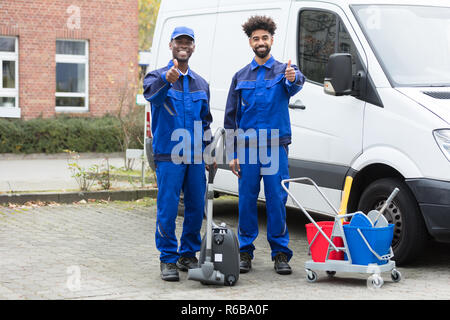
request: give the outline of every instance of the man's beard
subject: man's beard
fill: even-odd
[[[267,57],[267,56],[270,52],[270,48],[267,46],[259,46],[258,48],[254,48],[253,50],[256,56],[257,56],[262,59],[266,57]],[[262,47],[266,48],[266,50],[261,52],[257,50]]]

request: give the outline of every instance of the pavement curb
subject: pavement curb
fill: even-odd
[[[69,153],[54,153],[50,154],[40,153],[25,154],[21,153],[0,153],[0,160],[45,160],[60,159],[64,159],[71,160],[72,158]],[[87,152],[85,153],[75,153],[80,156],[80,159],[99,159],[110,158],[108,159],[115,158],[125,158],[125,152],[103,153]]]
[[[151,189],[141,189],[125,190],[111,191],[107,190],[83,192],[46,193],[35,193],[13,194],[0,195],[0,204],[24,204],[27,202],[39,201],[44,202],[71,203],[89,199],[115,201],[113,200],[128,201],[132,201],[146,197],[152,197],[156,199],[157,191],[156,187]]]

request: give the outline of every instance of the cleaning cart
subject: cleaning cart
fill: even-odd
[[[308,282],[314,282],[318,279],[316,271],[325,271],[329,276],[333,276],[338,272],[364,273],[371,274],[367,281],[368,285],[374,288],[381,288],[384,282],[380,273],[390,272],[392,281],[397,282],[401,280],[401,274],[395,267],[395,261],[391,260],[393,253],[391,246],[394,225],[388,223],[382,213],[395,197],[400,190],[396,187],[380,210],[372,210],[367,215],[361,212],[357,212],[349,214],[340,214],[312,179],[305,177],[300,178],[286,179],[281,182],[282,186],[294,202],[311,222],[307,227],[307,236],[309,244],[309,250],[313,259],[305,262],[306,277]],[[334,221],[316,222],[293,195],[285,185],[290,182],[307,183],[313,185],[321,196],[334,211]],[[350,222],[346,221],[351,218]]]

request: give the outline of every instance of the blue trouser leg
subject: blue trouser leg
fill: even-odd
[[[253,257],[253,252],[255,248],[253,242],[256,238],[258,234],[258,224],[257,201],[260,190],[260,167],[258,163],[254,164],[249,162],[249,153],[248,149],[245,149],[245,156],[240,157],[240,162],[241,176],[238,181],[239,187],[239,219],[238,238],[241,252],[248,252]]]
[[[205,164],[189,164],[187,167],[183,185],[184,201],[184,208],[185,206],[183,228],[180,243],[179,254],[184,257],[195,257],[196,252],[200,251],[201,241],[200,231],[202,224],[204,212],[205,198],[206,185],[205,168]]]
[[[281,180],[289,178],[287,150],[282,146],[279,145],[278,156],[270,161],[276,161],[277,170],[271,174],[263,175],[264,189],[266,200],[267,224],[267,238],[271,247],[272,253],[272,259],[279,252],[285,252],[289,260],[292,256],[292,251],[288,248],[289,236],[286,221],[286,211],[285,207],[287,199],[287,194],[281,186]],[[260,189],[261,172],[261,168],[275,164],[271,163],[261,165],[258,158],[258,164],[248,164],[248,157],[242,157],[245,161],[240,161],[241,177],[239,180],[239,225],[238,234],[241,251],[250,253],[252,257],[255,248],[253,242],[256,238],[258,234],[258,223],[257,200]]]
[[[156,170],[158,188],[157,205],[157,219],[155,237],[156,246],[160,253],[160,261],[168,263],[175,263],[178,259],[180,255],[188,257],[195,256],[195,253],[200,250],[201,242],[200,231],[203,218],[204,206],[205,180],[204,164],[189,165],[183,164],[175,164],[171,162],[158,162]],[[181,189],[184,193],[185,212],[182,235],[180,241],[180,248],[178,252],[178,243],[175,232],[177,214]]]
[[[167,162],[157,162],[156,172],[158,189],[157,202],[157,216],[155,238],[156,246],[160,253],[160,261],[167,263],[174,263],[178,260],[179,256],[177,251],[178,247],[178,243],[175,232],[175,225],[178,209],[180,194],[183,183],[185,170],[186,166]]]
[[[265,197],[266,199],[267,223],[267,236],[272,252],[272,260],[278,252],[282,252],[286,254],[289,261],[292,256],[292,251],[288,248],[289,236],[286,220],[286,207],[287,195],[286,191],[282,188],[281,181],[289,178],[287,150],[282,146],[277,146],[279,155],[278,157],[274,157],[271,161],[278,161],[278,169],[276,173],[263,176]]]

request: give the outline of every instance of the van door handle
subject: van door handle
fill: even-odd
[[[305,110],[306,108],[306,107],[300,99],[296,100],[293,104],[289,104],[288,108],[289,107],[291,109],[298,109]]]

